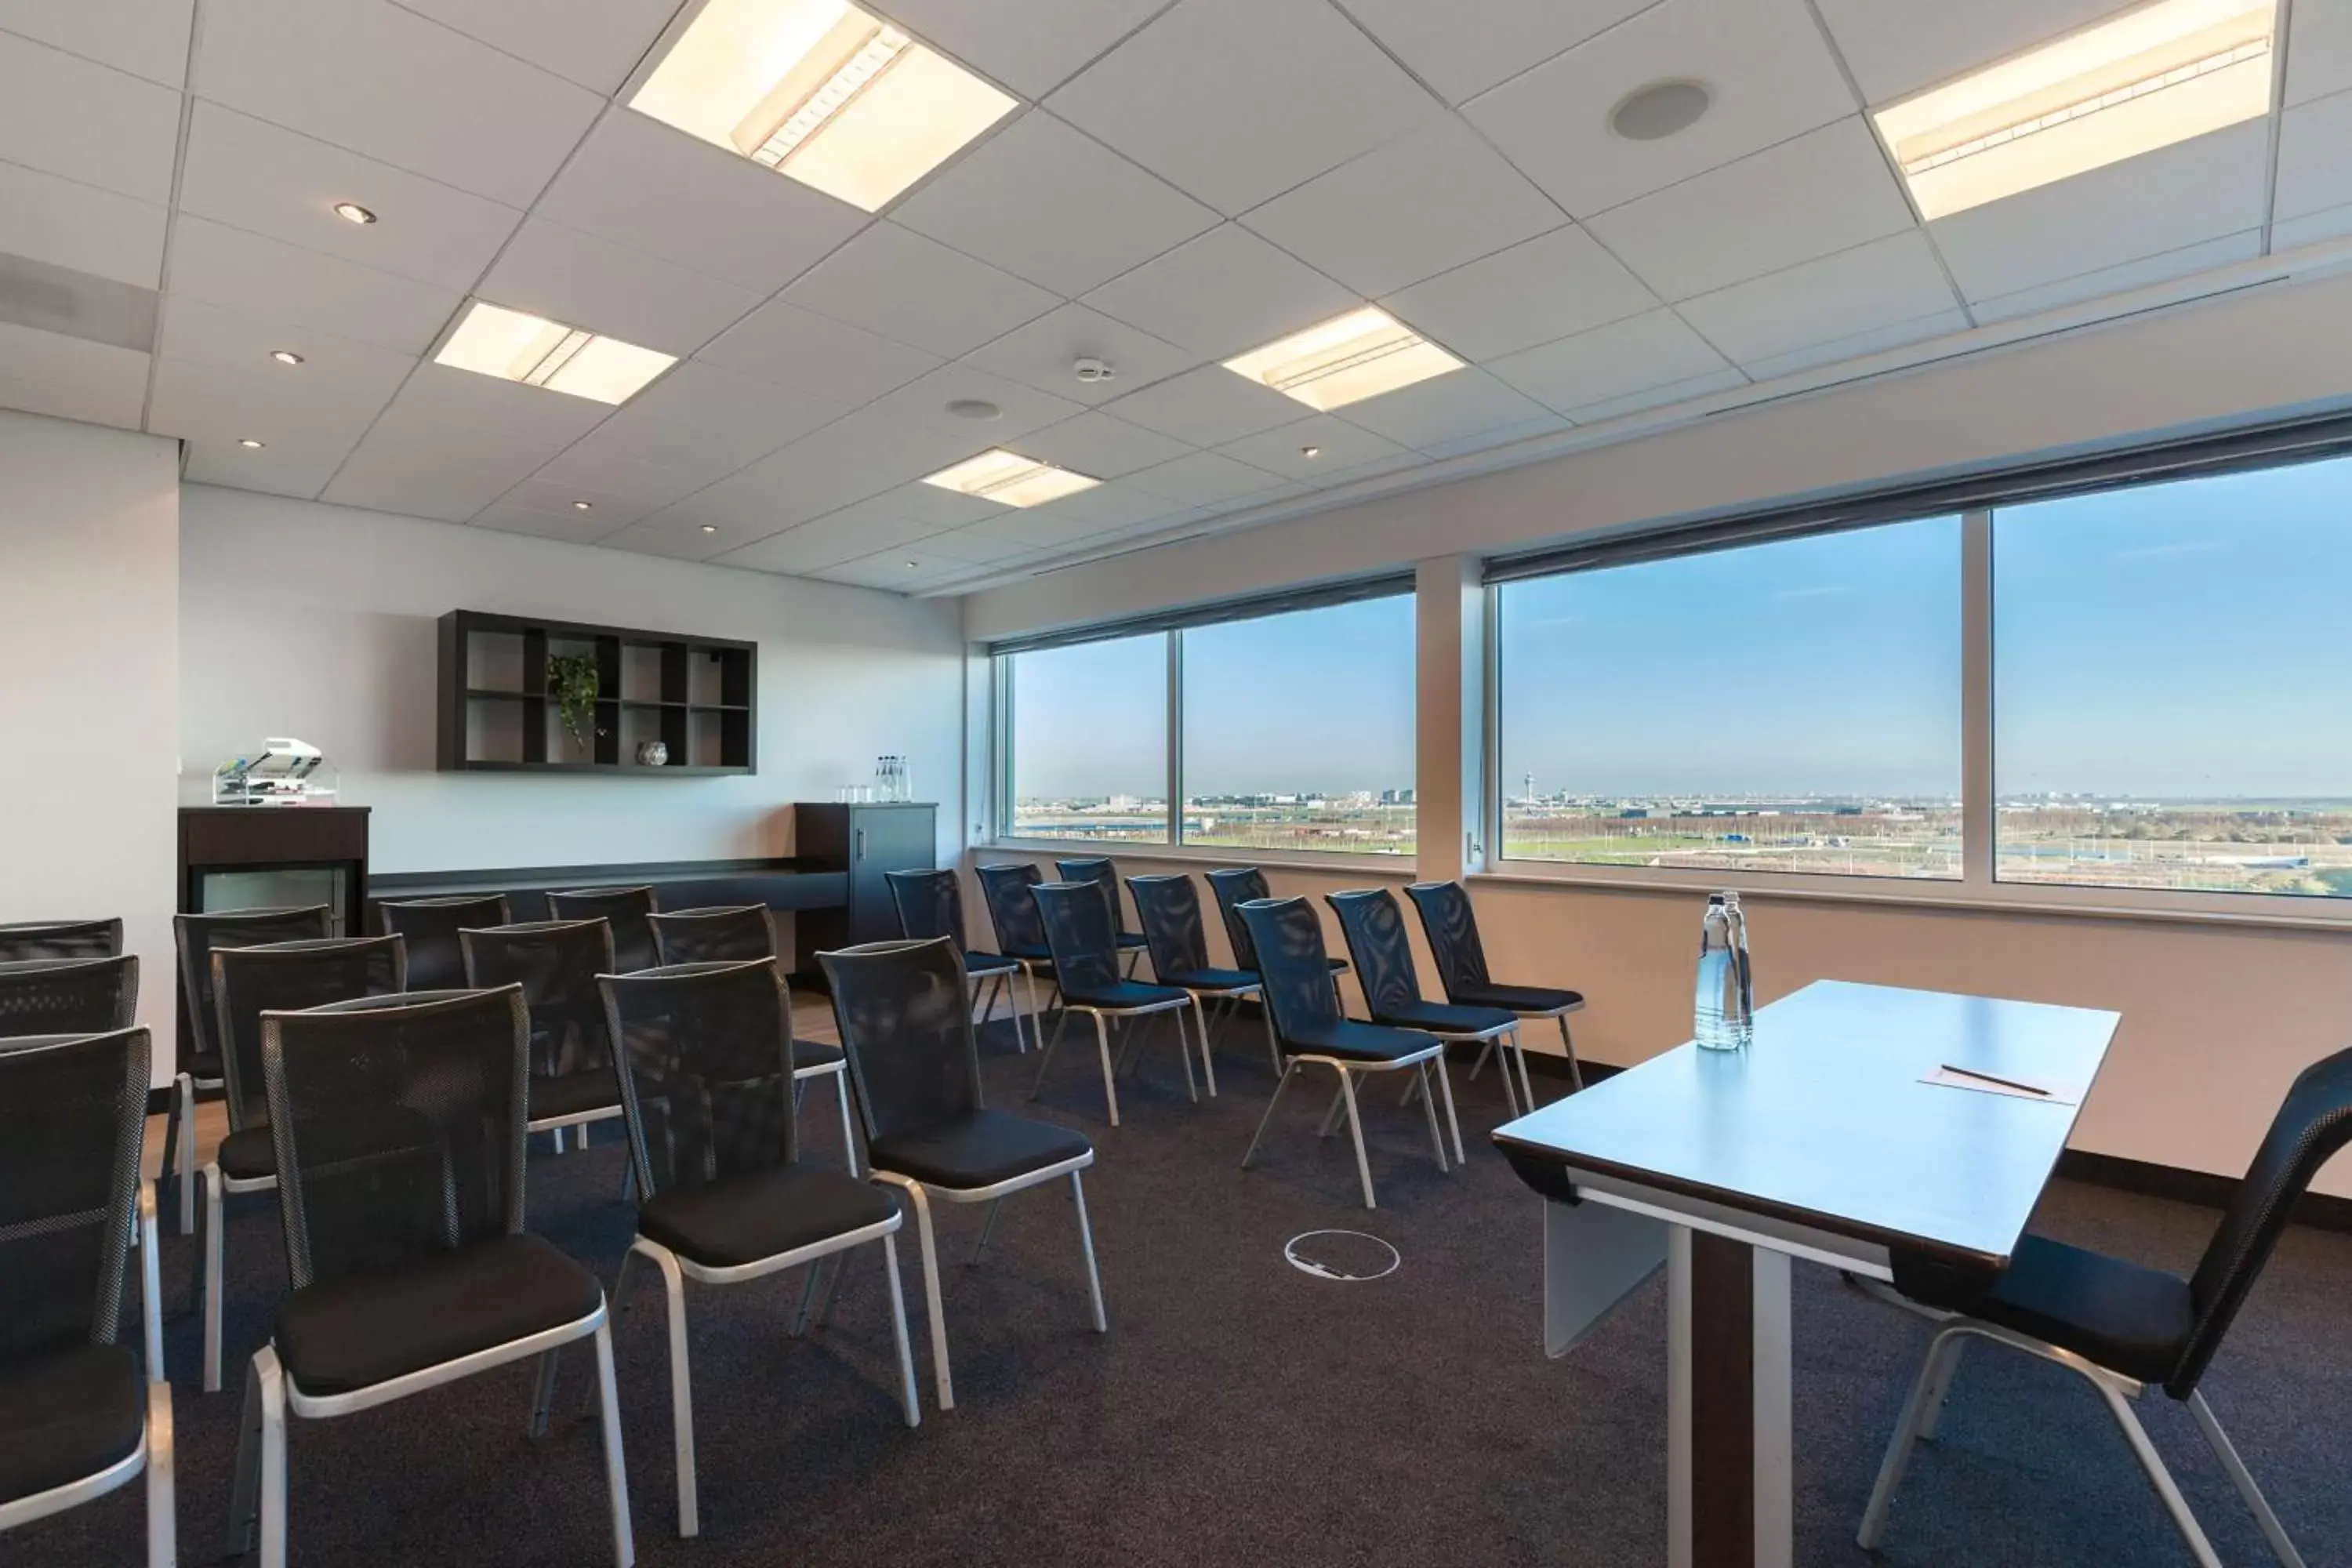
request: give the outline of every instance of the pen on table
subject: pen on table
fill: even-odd
[[[2050,1098],[2051,1090],[2037,1086],[1949,1064],[1943,1064],[1942,1070],[1948,1073],[1999,1086],[2033,1096]]]

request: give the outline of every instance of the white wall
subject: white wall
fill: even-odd
[[[0,411],[0,920],[123,917],[127,949],[142,960],[141,1017],[159,1046],[155,1082],[169,1081],[173,1014],[174,795],[179,504],[176,442],[22,414]]]
[[[2352,399],[2352,278],[2270,289],[1696,424],[1653,437],[1278,523],[1069,569],[966,599],[966,634],[977,641],[1406,564],[1868,484]],[[2074,1139],[2076,1149],[2219,1173],[2240,1174],[2295,1071],[2351,1040],[2352,940],[2331,932],[1748,897],[1761,990],[1769,998],[1826,976],[2119,1009],[2125,1023]],[[1490,961],[1501,978],[1579,986],[1591,1001],[1577,1026],[1580,1052],[1603,1063],[1632,1064],[1686,1039],[1697,900],[1690,891],[1624,891],[1484,878],[1472,883]],[[1386,879],[1360,872],[1269,868],[1276,892],[1310,894]],[[1459,756],[1464,737],[1424,702],[1419,765]],[[2352,1156],[2322,1173],[2317,1190],[2352,1196]],[[1423,668],[1422,689],[1464,679],[1460,668]]]
[[[940,801],[940,855],[951,858],[960,847],[963,655],[953,605],[236,491],[191,485],[183,492],[178,732],[188,798],[200,800],[216,760],[278,734],[315,743],[340,771],[343,803],[372,806],[372,865],[381,872],[764,857],[791,853],[790,802],[831,800],[838,784],[870,781],[877,753],[907,754],[919,795]],[[759,641],[759,772],[751,776],[615,778],[436,772],[436,617],[458,607]]]

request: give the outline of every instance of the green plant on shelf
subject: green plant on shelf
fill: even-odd
[[[596,704],[601,691],[601,679],[595,657],[590,654],[550,657],[547,672],[549,692],[558,700],[562,723],[580,752],[588,752],[591,735],[603,732],[594,723]]]

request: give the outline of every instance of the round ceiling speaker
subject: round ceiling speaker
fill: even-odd
[[[1692,80],[1667,80],[1643,87],[1622,100],[1610,114],[1610,129],[1624,139],[1643,142],[1660,140],[1683,132],[1701,119],[1712,103],[1711,94],[1706,86]]]
[[[946,404],[946,411],[959,417],[982,422],[995,420],[1001,416],[1002,411],[997,404],[981,399],[958,399]]]

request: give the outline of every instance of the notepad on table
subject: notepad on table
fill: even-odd
[[[2074,1105],[2079,1102],[2080,1091],[2070,1086],[2045,1085],[2006,1075],[1995,1075],[1947,1064],[1937,1068],[1917,1080],[1925,1083],[2053,1104]]]

